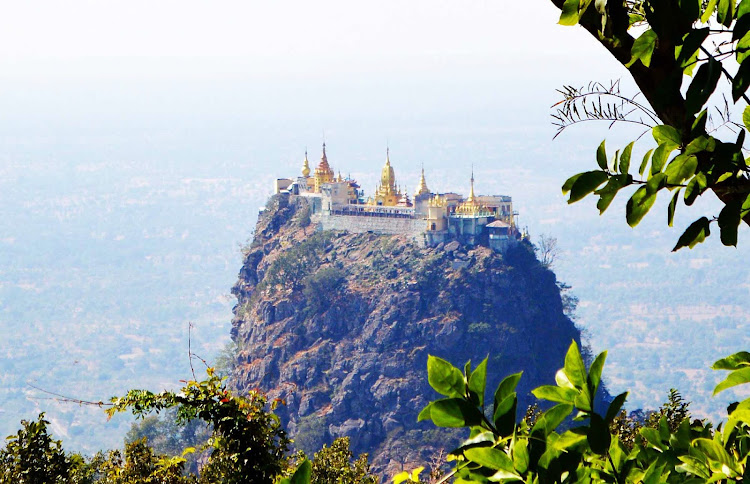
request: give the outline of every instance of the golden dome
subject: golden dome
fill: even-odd
[[[303,164],[302,173],[303,177],[308,177],[311,171],[309,165],[309,163],[307,153],[307,149],[305,152],[305,156]]]

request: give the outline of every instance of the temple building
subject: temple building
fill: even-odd
[[[276,194],[305,197],[312,208],[311,219],[323,230],[344,230],[352,232],[368,232],[388,234],[406,234],[421,244],[431,246],[455,240],[470,246],[484,245],[503,252],[508,246],[521,238],[515,218],[518,214],[513,209],[511,197],[500,195],[476,195],[473,168],[471,174],[469,195],[465,197],[456,193],[434,193],[428,188],[423,165],[421,170],[420,179],[412,201],[406,190],[397,185],[395,171],[390,159],[390,150],[386,149],[386,161],[372,196],[366,198],[358,183],[349,177],[335,176],[323,146],[322,156],[311,177],[311,171],[306,151],[300,176],[295,179],[287,178],[277,179],[274,186]]]

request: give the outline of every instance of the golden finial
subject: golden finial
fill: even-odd
[[[305,156],[303,164],[302,173],[303,177],[308,177],[310,173],[309,163],[308,159],[307,148],[305,151]]]
[[[471,187],[469,196],[466,201],[472,202],[475,200],[474,187],[474,180],[475,182],[473,170],[473,165],[472,163],[471,178]]]
[[[430,193],[430,192],[426,184],[424,172],[424,167],[422,163],[421,171],[421,175],[416,193],[415,192],[415,197],[417,196],[426,194]]]

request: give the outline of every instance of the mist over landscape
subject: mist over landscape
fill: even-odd
[[[543,13],[544,37],[559,39],[549,48],[530,40],[525,47],[519,30],[499,30],[482,9],[498,9],[483,1],[466,8],[457,19],[447,14],[420,20],[418,6],[393,17],[397,3],[387,3],[381,13],[345,11],[355,25],[344,28],[331,15],[342,5],[331,1],[301,24],[323,53],[309,46],[300,52],[285,30],[255,48],[237,24],[228,56],[218,40],[190,57],[190,47],[166,40],[154,55],[137,44],[108,58],[103,51],[76,53],[77,42],[46,54],[32,43],[2,56],[0,106],[0,436],[13,433],[21,421],[45,411],[68,449],[88,452],[120,446],[131,419],[120,415],[108,422],[101,408],[58,402],[32,386],[95,403],[133,388],[174,389],[189,376],[188,325],[193,322],[192,349],[210,362],[228,342],[234,297],[229,293],[242,263],[240,246],[247,243],[276,178],[297,175],[307,148],[311,162],[317,162],[324,139],[332,168],[357,179],[368,194],[374,190],[388,145],[398,182],[413,192],[422,164],[431,189],[467,193],[473,164],[478,194],[510,194],[533,243],[541,233],[557,238],[561,253],[552,269],[580,300],[575,320],[594,352],[610,350],[603,377],[612,395],[630,389],[627,409],[658,407],[673,386],[681,391],[696,415],[717,418],[737,395],[708,396],[720,377],[708,368],[717,358],[748,348],[750,277],[745,267],[749,252],[748,229],[741,227],[738,248],[724,248],[716,236],[692,250],[669,251],[694,216],[678,212],[673,230],[665,226],[666,201],[662,200],[635,230],[625,224],[623,196],[601,218],[592,199],[568,206],[559,188],[568,176],[593,166],[596,147],[605,136],[609,147],[622,147],[640,131],[589,125],[572,126],[556,139],[549,115],[560,85],[623,77],[624,72],[593,48],[561,59],[578,34],[554,28],[556,12]],[[333,32],[364,28],[362,49],[346,48],[338,59],[330,50],[341,41]],[[453,22],[474,35],[440,40]],[[399,46],[421,35],[426,39],[399,56]],[[154,20],[144,31],[159,32]],[[194,11],[188,23],[200,24]],[[283,63],[285,48],[294,53]],[[155,17],[170,13],[162,6]],[[375,14],[375,23],[361,20]]]

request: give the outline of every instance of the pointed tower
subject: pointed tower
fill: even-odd
[[[314,175],[314,190],[316,193],[320,193],[320,187],[324,184],[331,183],[334,179],[334,173],[329,164],[327,158],[325,141],[322,148],[322,155],[321,160],[315,170]]]
[[[393,206],[397,205],[402,196],[401,192],[396,185],[395,171],[391,165],[389,155],[389,148],[387,148],[386,158],[386,162],[381,171],[381,177],[379,185],[376,190],[375,197],[375,203],[378,205],[389,206]]]
[[[308,178],[310,174],[311,171],[309,166],[308,155],[307,150],[305,150],[305,157],[303,163],[302,173],[303,177]]]
[[[430,194],[430,191],[426,184],[424,172],[424,166],[422,165],[420,178],[419,183],[417,189],[415,193],[415,199],[418,197]]]

